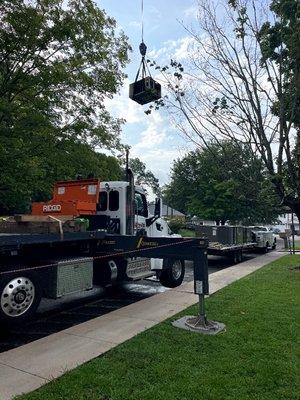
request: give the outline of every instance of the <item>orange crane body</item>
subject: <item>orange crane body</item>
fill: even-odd
[[[100,179],[87,179],[85,180],[63,181],[56,182],[53,189],[53,198],[47,202],[36,202],[32,203],[32,215],[64,215],[76,217],[83,215],[91,215],[96,214],[97,208],[97,204],[99,201]]]

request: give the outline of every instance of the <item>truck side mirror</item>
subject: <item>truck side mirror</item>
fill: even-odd
[[[162,207],[162,202],[160,198],[156,198],[155,200],[155,204],[154,215],[156,217],[161,217]]]
[[[155,201],[154,214],[155,215],[151,217],[146,219],[146,226],[148,227],[152,225],[157,219],[161,217],[162,203],[161,199],[160,198],[156,198]]]

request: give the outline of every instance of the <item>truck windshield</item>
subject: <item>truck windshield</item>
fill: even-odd
[[[265,227],[261,227],[258,226],[254,227],[253,226],[252,230],[259,231],[267,231],[269,230]]]
[[[135,192],[135,214],[146,217],[148,217],[148,215],[147,204],[145,195],[142,194],[138,192]]]

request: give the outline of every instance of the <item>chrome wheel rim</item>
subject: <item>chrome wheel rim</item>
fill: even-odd
[[[34,300],[35,296],[35,288],[31,280],[27,278],[23,277],[17,277],[12,280],[6,284],[2,291],[1,296],[1,309],[6,316],[13,317],[17,317],[25,313],[31,306]]]
[[[177,260],[173,263],[172,268],[172,272],[173,278],[177,280],[178,279],[180,278],[182,271],[182,265],[180,261],[178,260]]]

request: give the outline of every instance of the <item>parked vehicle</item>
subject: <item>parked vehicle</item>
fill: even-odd
[[[273,232],[270,228],[262,226],[252,226],[251,229],[253,234],[253,238],[256,243],[256,248],[266,252],[271,248],[272,250],[276,249],[276,238]]]
[[[251,228],[240,226],[227,226],[229,225],[220,226],[198,225],[196,228],[196,236],[201,237],[206,237],[209,241],[208,250],[207,248],[208,254],[213,255],[227,256],[231,259],[233,263],[237,263],[242,261],[244,251],[254,248],[256,244],[253,240]]]
[[[90,289],[96,285],[103,285],[145,278],[156,273],[163,285],[169,287],[176,287],[183,282],[185,271],[184,260],[198,257],[193,261],[202,263],[204,282],[208,288],[207,263],[205,254],[206,242],[195,239],[184,239],[171,234],[167,223],[160,215],[160,200],[157,199],[154,215],[149,215],[145,191],[140,187],[134,185],[132,174],[127,170],[127,181],[101,182],[97,179],[57,182],[54,187],[52,200],[44,203],[32,203],[32,215],[17,216],[0,223],[0,321],[10,324],[21,323],[34,315],[42,297],[57,299],[71,293],[81,292]],[[200,257],[197,250],[202,251]]]
[[[215,255],[226,256],[232,259],[233,263],[241,262],[243,257],[243,252],[251,250],[257,250],[266,252],[270,249],[276,249],[276,238],[272,231],[268,227],[255,226],[251,227],[237,226],[231,226],[227,225],[221,226],[208,226],[198,225],[196,228],[196,235],[199,237],[206,237],[209,241],[208,249],[207,250],[209,255]]]

